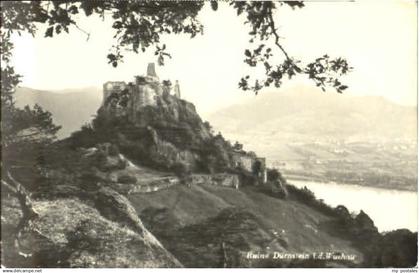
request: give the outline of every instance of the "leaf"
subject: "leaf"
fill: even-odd
[[[95,1],[82,1],[80,6],[85,12],[86,16],[90,16],[93,12],[95,7]]]
[[[295,9],[295,7],[300,8],[304,7],[304,2],[302,1],[284,1],[286,2],[282,2],[288,5],[293,9]]]
[[[53,35],[54,27],[52,26],[48,28],[45,33],[45,37],[53,37]]]
[[[246,49],[244,54],[248,57],[251,57],[251,52],[247,49]]]
[[[118,29],[122,27],[122,22],[120,21],[115,21],[112,26],[112,28]]]
[[[61,25],[57,25],[55,28],[56,33],[59,34],[61,33],[61,27],[62,29]]]
[[[69,9],[69,13],[74,14],[78,14],[78,8],[74,5],[72,5]]]
[[[211,7],[213,11],[217,11],[218,7],[218,2],[216,1],[210,1]]]

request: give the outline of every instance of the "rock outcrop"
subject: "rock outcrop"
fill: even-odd
[[[31,225],[25,228],[19,240],[20,252],[27,253],[25,257],[11,251],[2,252],[2,264],[11,267],[98,267],[102,268],[117,267],[182,267],[177,259],[172,256],[143,225],[129,201],[123,196],[108,188],[102,188],[97,191],[89,192],[83,199],[73,196],[65,198],[34,200],[33,206],[39,216]],[[3,210],[2,213],[2,245],[3,249],[13,250],[13,241],[6,238],[13,238],[13,228],[17,223],[17,219],[9,218],[7,222]],[[3,201],[2,207],[8,214],[14,211],[19,218],[19,208],[12,198]]]
[[[84,147],[88,148],[104,142],[109,142],[115,144],[123,154],[134,160],[152,168],[166,170],[173,170],[178,165],[182,164],[190,170],[197,172],[218,172],[235,168],[234,154],[231,144],[220,135],[214,136],[209,125],[201,120],[193,104],[172,95],[164,95],[156,97],[156,105],[145,105],[136,109],[134,118],[123,109],[129,106],[119,102],[127,99],[126,95],[122,93],[114,95],[113,103],[106,101],[98,111],[98,115],[92,122],[92,127],[84,127],[81,131],[74,133],[68,141],[75,147]]]

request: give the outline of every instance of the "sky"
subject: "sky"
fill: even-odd
[[[356,2],[336,1],[322,1],[306,2],[304,9],[293,10],[284,6],[274,15],[279,30],[282,44],[292,57],[308,62],[326,53],[333,57],[345,57],[354,68],[353,72],[342,80],[349,86],[345,96],[358,95],[369,95],[382,96],[401,105],[417,105],[417,13],[415,0],[365,0]],[[185,35],[181,36],[168,35],[162,38],[172,56],[163,67],[157,67],[157,73],[161,79],[179,80],[182,97],[194,103],[201,113],[209,113],[226,106],[248,100],[256,95],[238,89],[239,78],[253,71],[243,62],[245,49],[256,47],[249,44],[248,27],[243,25],[244,19],[236,16],[236,12],[225,3],[220,3],[218,12],[211,11],[208,3],[198,16],[204,27],[204,34],[192,39]],[[86,34],[73,27],[69,34],[62,34],[52,38],[43,38],[44,28],[40,27],[38,35],[34,38],[28,35],[15,36],[14,64],[17,72],[23,76],[21,86],[44,90],[58,90],[94,86],[101,87],[105,81],[132,81],[134,75],[145,74],[147,63],[157,61],[152,51],[138,54],[126,53],[124,63],[115,68],[108,64],[106,56],[113,42],[113,33],[110,20],[103,21],[97,17],[81,17],[78,23],[79,27],[91,34],[88,41]],[[312,89],[313,84],[306,79],[298,78],[284,84],[280,89],[271,88],[262,92],[281,92],[307,86]]]

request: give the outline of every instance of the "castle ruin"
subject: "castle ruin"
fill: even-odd
[[[177,80],[173,87],[169,80],[165,80],[161,82],[156,72],[154,63],[148,63],[146,75],[135,76],[133,82],[127,83],[123,81],[110,81],[103,84],[103,97],[102,108],[105,114],[116,116],[125,116],[138,126],[143,126],[148,129],[148,124],[147,115],[139,115],[146,106],[157,107],[170,96],[179,99],[181,98],[181,89]],[[267,174],[265,158],[257,157],[255,153],[251,152],[246,152],[242,149],[242,145],[240,145],[232,150],[232,158],[234,167],[244,170],[253,175],[259,183],[267,183]],[[177,134],[172,134],[174,130],[184,130],[185,128],[174,125],[169,128],[160,128],[160,133],[165,134],[168,129],[171,137],[175,139]],[[189,107],[191,112],[195,112],[194,104],[184,102],[183,107]],[[176,108],[172,113],[176,120],[179,112]],[[188,153],[182,156],[187,157]]]
[[[233,160],[236,168],[239,168],[247,171],[253,174],[257,178],[259,182],[264,184],[267,183],[267,176],[266,159],[262,157],[257,157],[255,153],[251,152],[246,152],[242,149],[235,149],[233,152]]]
[[[160,81],[155,70],[155,63],[149,63],[147,67],[147,71],[146,75],[139,76],[135,76],[133,82],[126,83],[123,81],[110,81],[103,84],[103,99],[102,106],[106,106],[108,104],[112,104],[112,100],[118,96],[125,95],[129,97],[126,107],[125,113],[129,114],[128,116],[135,117],[135,113],[145,106],[157,106],[157,102],[159,97],[163,96],[165,90],[167,95],[172,95],[180,99],[180,88],[177,80],[173,89],[170,85],[163,85]]]

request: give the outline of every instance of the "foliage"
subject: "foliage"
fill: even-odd
[[[1,125],[2,137],[2,144],[5,146],[24,141],[36,141],[34,142],[53,140],[56,133],[61,127],[53,124],[51,113],[42,109],[39,105],[35,105],[31,110],[29,106],[24,107],[24,109],[20,109],[16,108],[12,105],[6,106],[5,104],[2,110],[2,121]]]
[[[172,82],[169,80],[163,80],[162,83],[163,86],[166,87],[171,88],[172,86]]]
[[[181,178],[185,178],[187,176],[191,174],[191,171],[189,167],[184,163],[179,162],[175,164],[174,165],[172,168],[174,172],[177,176]]]
[[[99,15],[102,19],[111,18],[116,44],[112,45],[107,56],[109,63],[115,67],[124,59],[123,51],[144,52],[148,49],[154,47],[154,52],[160,65],[164,64],[166,58],[171,56],[162,40],[166,34],[186,34],[193,38],[203,33],[203,27],[196,16],[205,5],[205,1],[96,1],[10,1],[2,3],[3,17],[3,27],[9,35],[11,30],[26,31],[34,35],[38,24],[48,25],[44,37],[53,37],[63,32],[69,32],[71,27],[86,33],[88,40],[91,35],[79,27],[76,22],[82,13],[86,16]],[[250,75],[243,77],[239,83],[239,87],[244,90],[251,90],[257,93],[264,87],[274,86],[279,88],[284,78],[292,78],[299,74],[305,75],[324,91],[328,86],[333,88],[340,93],[348,88],[337,78],[348,73],[352,69],[344,58],[331,58],[326,54],[305,65],[301,65],[300,61],[291,57],[280,43],[280,38],[274,17],[277,11],[285,6],[295,9],[304,7],[303,1],[230,1],[229,6],[236,10],[238,16],[245,16],[245,24],[250,26],[250,44],[256,44],[256,48],[245,50],[245,63],[252,67],[262,65],[267,73],[265,79],[256,79],[254,84],[250,84]],[[5,77],[5,85],[15,86],[19,79],[15,77]],[[10,39],[4,40],[2,34],[2,46],[12,47]],[[210,6],[216,12],[218,8],[218,1],[210,1]],[[5,73],[10,76],[14,75],[12,67],[6,67]],[[277,53],[284,57],[282,62],[278,63],[272,60],[277,59]]]
[[[248,34],[251,36],[250,43],[259,43],[254,50],[245,49],[245,63],[252,67],[263,66],[265,70],[265,79],[256,79],[253,85],[250,84],[250,75],[242,77],[239,83],[239,87],[243,90],[251,90],[257,93],[263,88],[271,86],[280,87],[284,79],[290,79],[300,74],[306,76],[325,92],[327,86],[334,88],[337,92],[341,93],[348,87],[340,82],[338,78],[346,74],[352,69],[344,58],[331,58],[326,54],[303,67],[299,61],[288,55],[285,49],[280,43],[280,38],[275,24],[274,15],[276,11],[282,6],[287,5],[293,9],[305,7],[302,1],[281,1],[277,2],[271,1],[237,1],[229,3],[237,11],[238,15],[245,14],[246,18],[246,24],[250,25],[251,30]],[[284,56],[282,63],[277,63],[274,49]],[[269,42],[274,43],[275,49],[269,46]]]
[[[269,181],[273,181],[277,180],[281,177],[281,173],[276,169],[267,169],[267,178]]]
[[[114,157],[119,155],[119,149],[117,145],[113,144],[112,143],[109,147],[108,152],[109,156],[113,156]]]
[[[214,132],[213,128],[212,127],[208,121],[205,121],[203,124],[206,129],[207,129],[210,134],[213,134]]]
[[[337,216],[337,212],[335,209],[324,203],[322,199],[317,199],[312,191],[307,188],[306,186],[303,188],[298,188],[295,186],[290,184],[286,184],[286,188],[290,195],[291,196],[303,203],[328,215],[335,216]]]
[[[220,133],[215,136],[211,136],[210,138],[203,141],[199,151],[200,156],[203,161],[201,165],[205,166],[204,171],[211,173],[218,171],[227,171],[233,167],[231,151],[233,150],[229,142],[225,140],[223,136]]]
[[[233,146],[234,149],[239,151],[243,150],[243,144],[242,144],[237,141],[236,141],[234,145]]]
[[[166,50],[166,45],[161,43],[161,34],[187,34],[193,37],[202,32],[203,27],[196,17],[205,2],[175,1],[100,1],[95,0],[91,1],[14,1],[2,2],[2,8],[4,12],[4,28],[9,29],[16,29],[20,31],[27,31],[34,35],[37,22],[48,26],[45,33],[45,37],[53,37],[63,32],[69,32],[71,26],[85,33],[88,40],[90,35],[77,25],[77,20],[82,12],[85,16],[98,15],[102,18],[109,17],[113,19],[112,27],[114,31],[114,38],[117,43],[112,46],[107,57],[110,64],[116,67],[123,58],[122,50],[128,50],[137,53],[141,50],[143,52],[151,46],[155,46],[155,54],[158,58],[158,64],[164,65],[164,57],[171,57]]]
[[[20,76],[15,73],[14,68],[11,63],[13,44],[11,41],[11,34],[18,33],[27,32],[34,35],[36,29],[34,23],[35,19],[34,14],[38,12],[36,3],[30,4],[26,2],[10,2],[6,3],[2,2],[0,43],[1,55],[1,113],[2,119],[1,126],[2,138],[1,140],[3,157],[8,160],[2,160],[2,177],[11,184],[14,173],[12,170],[20,169],[20,173],[24,173],[23,169],[33,174],[33,181],[40,175],[39,167],[43,160],[36,154],[54,139],[56,132],[61,128],[53,123],[51,113],[43,110],[40,106],[36,105],[32,109],[28,106],[23,109],[16,108],[14,104],[13,96],[15,88],[20,81]],[[5,174],[10,172],[10,178],[4,177]],[[31,6],[31,10],[27,9]]]
[[[280,170],[273,168],[274,169],[269,169],[268,167],[267,172],[267,179],[270,181],[277,181],[283,184],[284,186],[287,182],[286,180],[283,176],[279,171]]]

